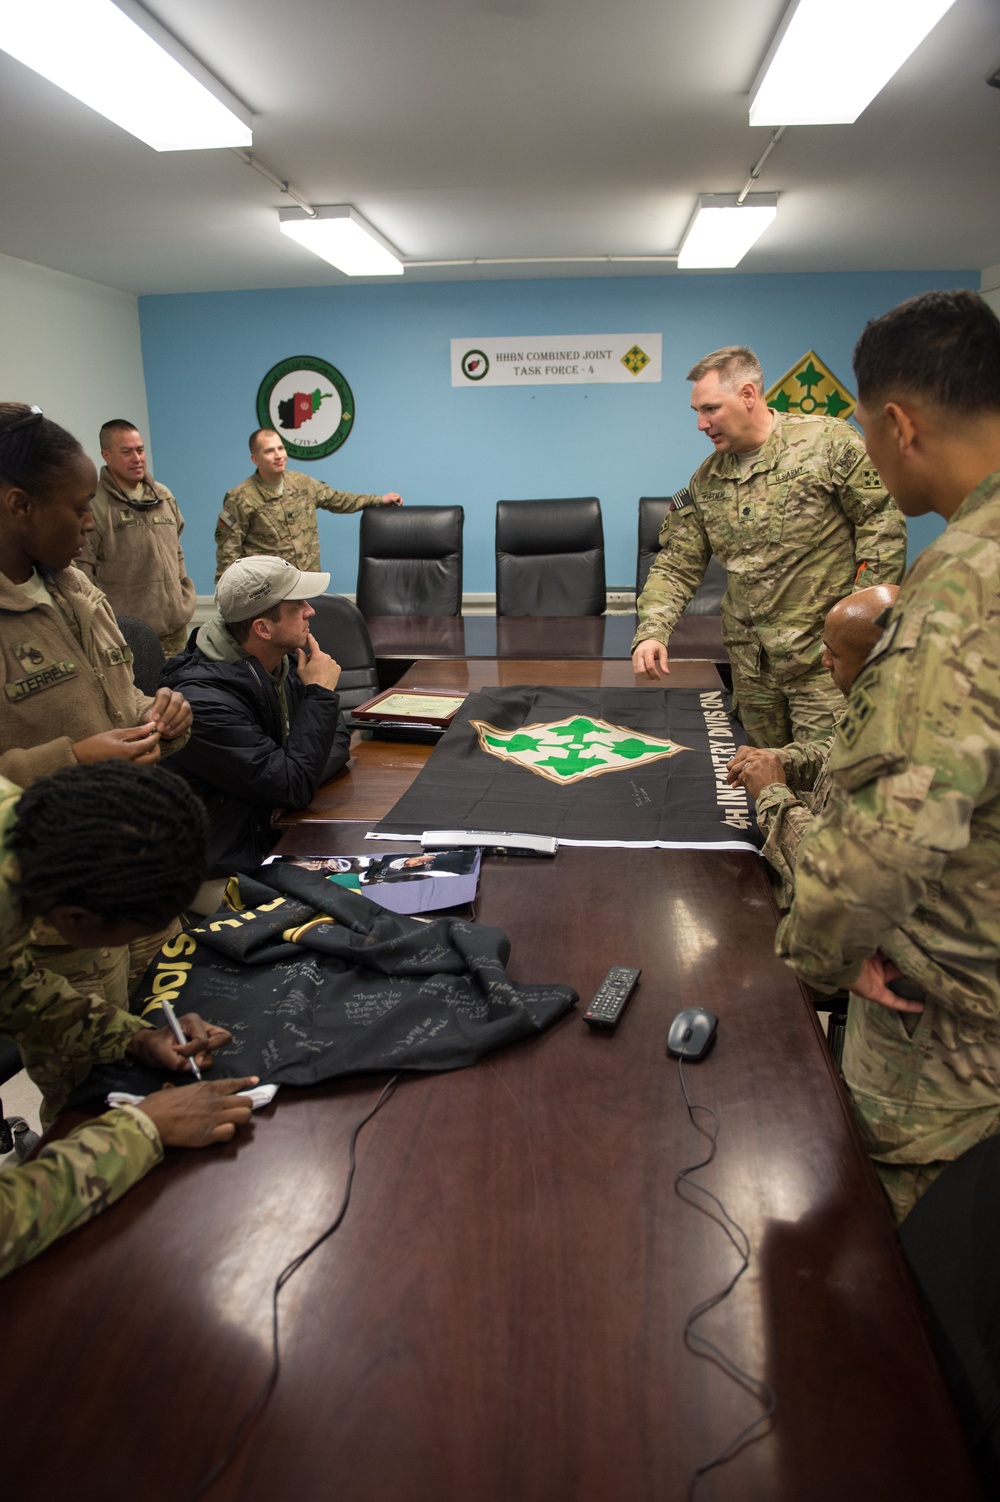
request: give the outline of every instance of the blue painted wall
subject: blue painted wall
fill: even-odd
[[[852,386],[851,348],[866,321],[921,290],[979,285],[979,272],[918,273],[718,275],[338,287],[142,297],[139,306],[155,474],[176,492],[187,520],[184,544],[189,570],[200,593],[211,592],[214,576],[214,528],[223,493],[250,473],[245,438],[256,425],[255,400],[260,381],[271,366],[290,355],[311,354],[330,360],[348,379],[356,400],[356,424],[347,442],[326,461],[293,463],[344,491],[399,490],[409,504],[460,503],[466,508],[465,589],[491,592],[496,499],[597,494],[603,505],[609,586],[634,582],[638,496],[679,489],[709,451],[688,408],[687,369],[706,352],[727,343],[748,343],[760,356],[769,385],[812,347],[842,381]],[[451,337],[576,334],[661,331],[665,371],[661,384],[516,388],[451,388]],[[322,555],[335,591],[353,592],[357,566],[358,519],[319,513]],[[911,556],[941,530],[936,517],[911,522]]]

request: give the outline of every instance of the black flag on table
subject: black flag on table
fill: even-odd
[[[492,688],[469,696],[413,784],[373,832],[382,837],[411,837],[432,829],[500,830],[552,835],[567,843],[683,847],[758,848],[759,839],[745,789],[728,787],[725,767],[745,738],[721,690],[525,687]]]

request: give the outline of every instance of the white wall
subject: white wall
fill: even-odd
[[[1000,316],[1000,265],[981,271],[981,293],[984,299],[998,316]]]
[[[47,416],[71,431],[99,464],[98,431],[103,422],[119,416],[135,422],[148,438],[149,425],[136,298],[130,294],[0,254],[0,399],[40,404]]]

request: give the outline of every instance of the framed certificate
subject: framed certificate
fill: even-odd
[[[374,728],[406,728],[442,731],[448,726],[466,698],[464,694],[441,693],[430,690],[392,688],[351,710],[351,719],[361,726],[370,726]]]

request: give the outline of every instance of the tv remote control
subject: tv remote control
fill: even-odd
[[[627,1003],[633,992],[641,972],[638,968],[617,966],[611,968],[600,985],[584,1017],[585,1022],[595,1028],[610,1030],[615,1028]]]

